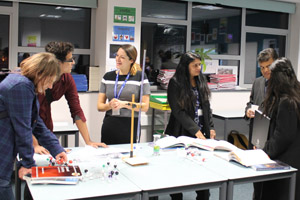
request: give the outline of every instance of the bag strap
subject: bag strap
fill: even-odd
[[[247,146],[240,134],[236,134],[237,138],[241,144],[245,149],[248,149],[248,144]]]

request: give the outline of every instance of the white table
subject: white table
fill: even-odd
[[[224,120],[224,140],[227,140],[227,136],[228,132],[227,127],[229,119],[230,120],[243,119],[245,114],[245,111],[243,110],[213,110],[213,117],[217,118],[218,119]]]
[[[78,147],[79,145],[79,131],[76,125],[71,123],[65,122],[54,122],[53,125],[53,133],[56,135],[62,135],[62,146],[64,147],[68,147],[68,135],[74,135],[75,137],[75,147]]]
[[[212,154],[210,157],[210,161],[204,166],[210,170],[216,173],[221,174],[227,178],[228,178],[227,189],[227,200],[233,200],[233,193],[234,185],[238,184],[249,183],[280,179],[285,179],[285,178],[289,179],[290,186],[289,187],[289,200],[294,200],[295,193],[296,179],[296,175],[297,169],[293,168],[289,170],[280,170],[260,171],[256,171],[250,168],[247,168],[234,162],[229,162],[220,158],[213,156],[213,152],[208,152]],[[222,152],[225,153],[227,152]]]
[[[142,149],[136,153],[139,156],[143,156],[149,160],[149,164],[133,167],[128,165],[120,171],[126,176],[126,177],[140,187],[142,191],[142,199],[145,200],[152,196],[156,196],[164,194],[170,194],[188,191],[193,191],[214,188],[219,188],[219,200],[226,200],[226,190],[227,178],[219,174],[213,172],[199,164],[187,159],[187,158],[177,155],[176,150],[166,151],[161,151],[159,156],[152,156],[153,148],[141,144]]]

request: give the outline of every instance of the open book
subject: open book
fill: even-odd
[[[80,169],[79,166],[42,166],[38,167],[32,167],[32,172],[31,177],[28,177],[24,179],[29,179],[31,184],[77,184],[79,180],[83,179],[82,178],[82,174]]]
[[[196,147],[202,149],[211,151],[218,150],[232,151],[238,149],[237,147],[228,142],[223,140],[219,140],[207,139],[206,140],[184,136],[180,136],[177,138],[173,136],[169,136],[158,140],[156,143],[161,148],[183,147]]]
[[[242,165],[248,167],[255,166],[253,165],[267,164],[276,163],[275,161],[271,160],[267,154],[262,150],[261,149],[251,150],[246,150],[238,149],[228,153],[220,152],[215,152],[214,155],[228,161],[234,161],[241,164]]]

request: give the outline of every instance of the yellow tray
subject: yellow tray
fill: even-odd
[[[171,110],[170,106],[168,105],[170,104],[161,104],[154,102],[150,101],[150,107],[153,108],[161,110]]]

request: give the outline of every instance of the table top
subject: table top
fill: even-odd
[[[271,175],[278,176],[282,174],[294,173],[296,169],[285,170],[257,171],[222,159],[213,155],[214,152],[199,150],[201,154],[198,160],[186,156],[186,150],[182,149],[178,149],[160,150],[160,156],[153,156],[153,148],[147,143],[141,144],[135,144],[134,156],[138,157],[142,157],[148,160],[148,165],[132,166],[122,161],[120,157],[125,156],[119,152],[130,151],[130,144],[120,145],[109,145],[117,150],[107,152],[115,152],[109,156],[105,155],[106,148],[101,148],[95,149],[91,147],[82,147],[74,148],[68,156],[69,159],[73,159],[80,166],[82,171],[86,169],[96,174],[97,170],[105,163],[109,162],[117,164],[117,168],[120,173],[117,180],[109,181],[98,178],[89,179],[85,178],[76,185],[32,185],[28,184],[34,199],[70,199],[100,197],[107,197],[113,195],[118,195],[120,196],[140,194],[142,192],[149,192],[153,194],[162,190],[171,192],[173,191],[177,192],[183,189],[201,188],[218,187],[229,180],[251,180],[247,182],[258,180],[262,177]],[[46,161],[45,156],[35,155],[37,165],[45,165],[40,161]],[[124,155],[129,156],[129,153]]]
[[[274,170],[260,171],[256,171],[250,167],[245,167],[233,161],[229,162],[225,160],[213,155],[215,153],[213,152],[203,152],[208,155],[209,159],[209,163],[208,161],[204,166],[213,171],[219,174],[221,174],[230,180],[246,179],[257,178],[261,176],[275,175],[278,174],[283,173],[296,172],[297,170],[298,169],[292,168],[288,170]],[[218,152],[218,154],[223,153],[223,154],[227,154],[229,152]]]
[[[78,131],[78,129],[76,125],[72,123],[64,122],[54,122],[53,125],[53,132],[57,132],[72,131]]]
[[[181,187],[182,186],[212,183],[219,183],[227,181],[225,177],[219,174],[213,173],[208,169],[202,166],[201,163],[197,163],[190,160],[183,156],[179,156],[176,152],[176,148],[168,151],[161,151],[159,156],[153,156],[153,148],[141,144],[141,150],[137,151],[136,155],[137,157],[141,156],[149,160],[149,164],[147,165],[136,166],[134,167],[127,165],[122,169],[122,173],[135,183],[144,191],[148,191],[160,189]]]
[[[213,115],[216,117],[222,118],[223,119],[238,118],[238,119],[241,118],[241,120],[244,116],[245,115],[245,111],[243,110],[213,110]]]

